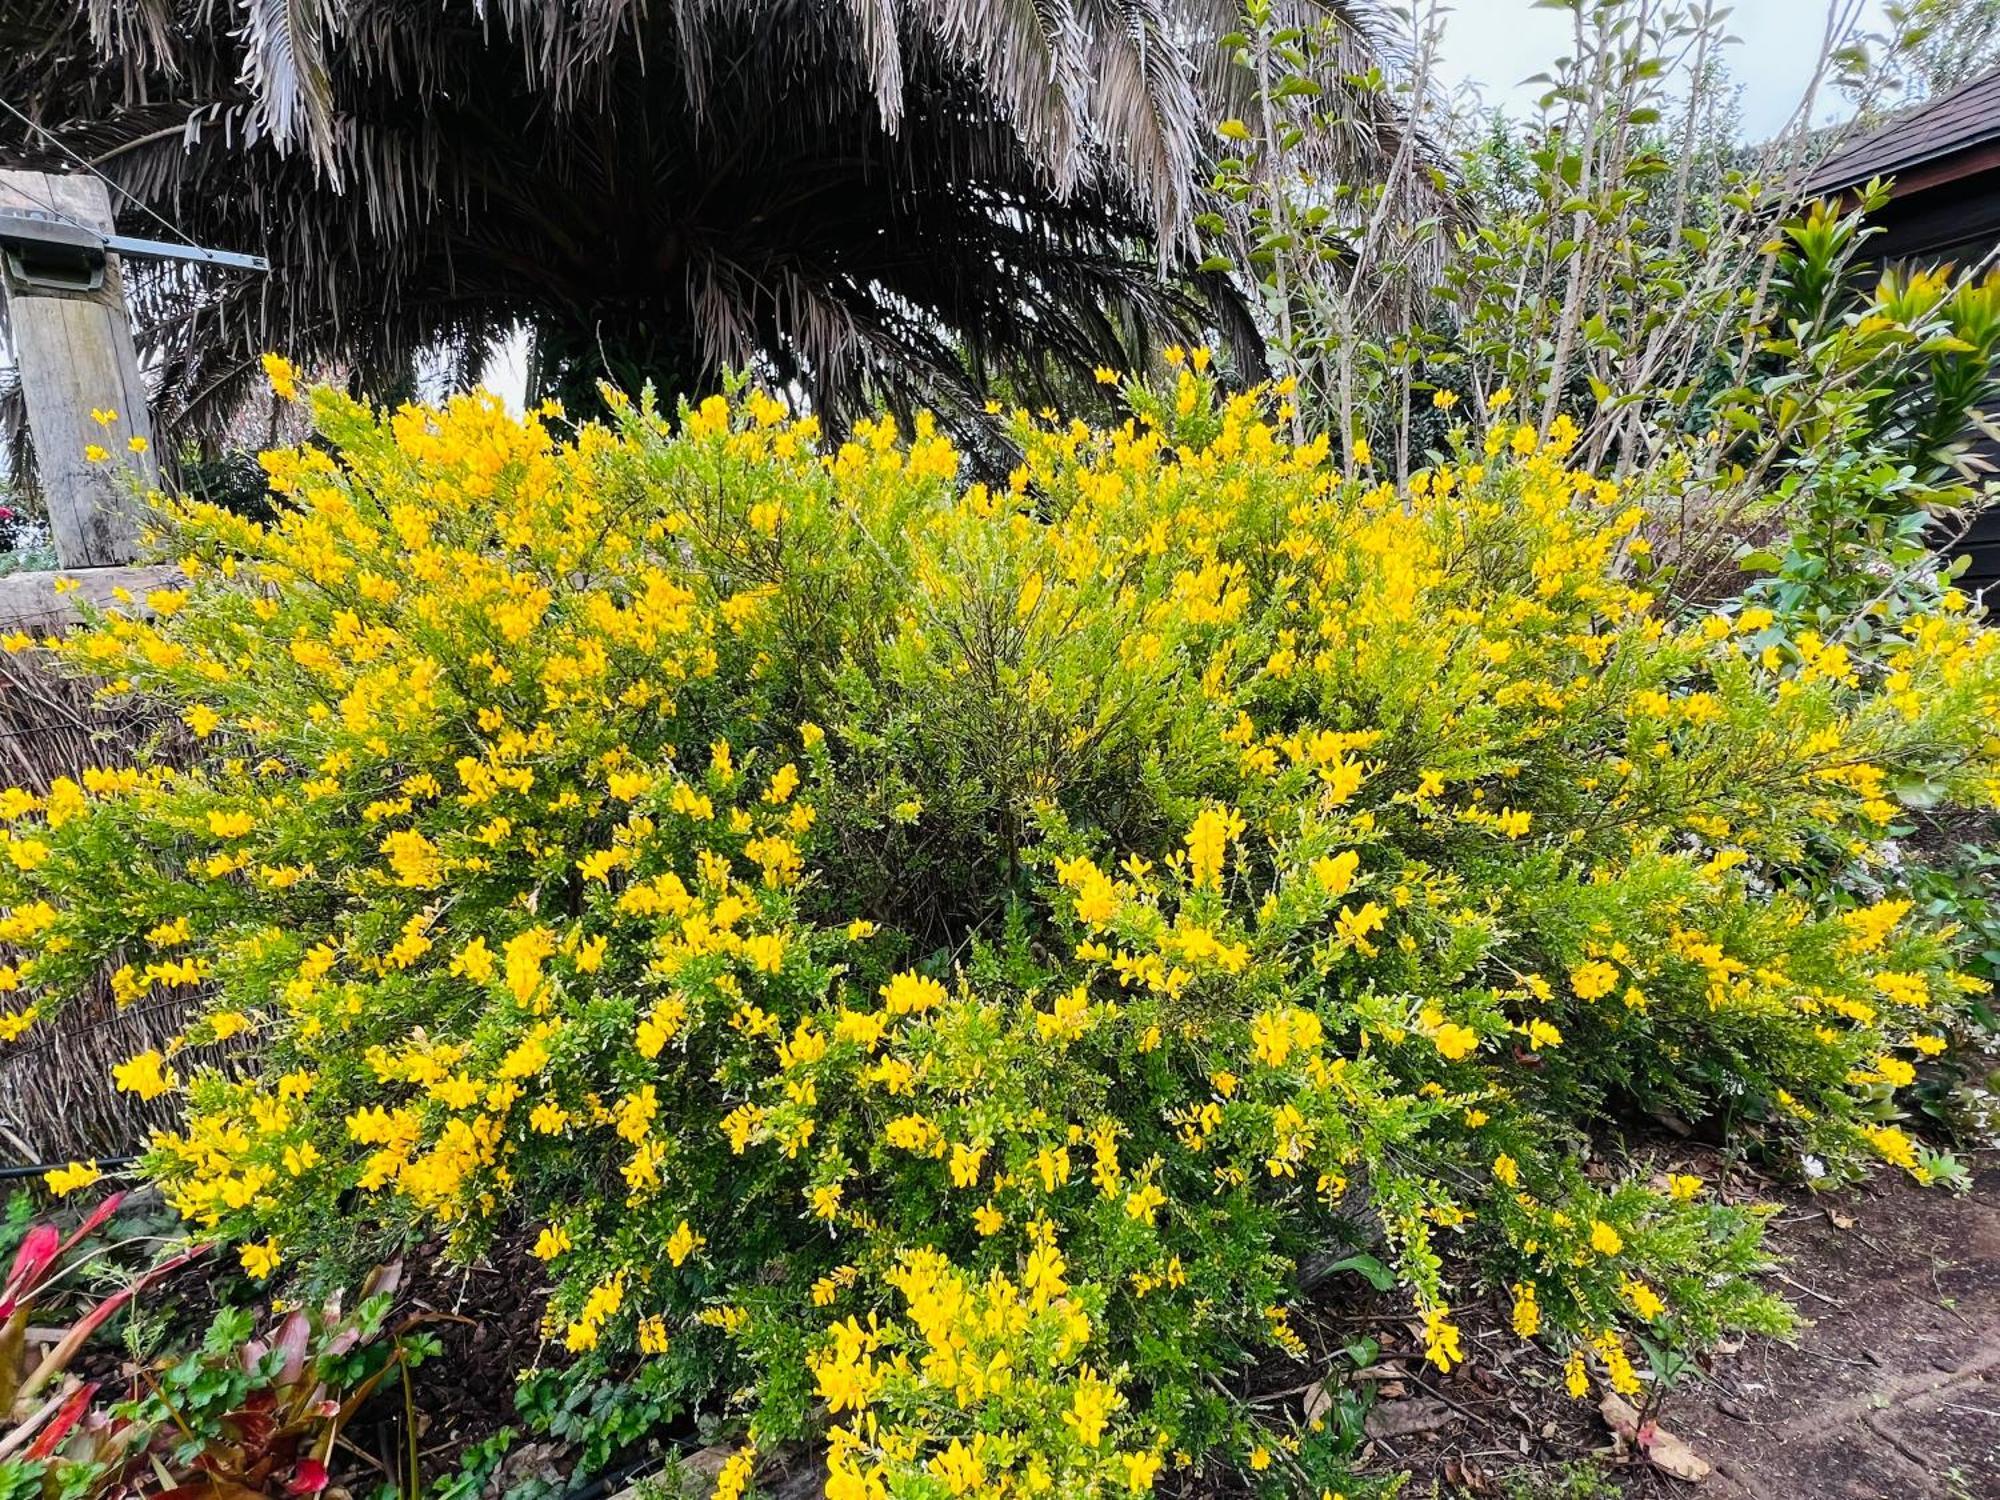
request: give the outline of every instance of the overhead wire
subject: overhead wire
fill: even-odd
[[[0,107],[29,129],[47,141],[56,149],[85,171],[104,183],[110,190],[159,224],[177,239],[191,248],[200,248],[195,239],[177,224],[151,205],[131,192],[107,173],[77,152],[52,131],[29,116],[5,98],[0,98]],[[43,206],[60,218],[69,218],[62,211],[44,202]]]

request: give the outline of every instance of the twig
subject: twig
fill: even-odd
[[[1801,1283],[1782,1271],[1774,1270],[1771,1274],[1778,1280],[1783,1282],[1794,1289],[1826,1305],[1838,1308],[1844,1306],[1839,1301]]]

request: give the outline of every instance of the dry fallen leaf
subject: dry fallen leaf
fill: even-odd
[[[1600,1414],[1616,1438],[1620,1448],[1635,1451],[1655,1468],[1671,1477],[1690,1483],[1700,1483],[1711,1471],[1711,1466],[1696,1454],[1682,1439],[1652,1422],[1641,1425],[1638,1412],[1623,1397],[1607,1393],[1600,1405]]]
[[[1307,1387],[1303,1395],[1302,1410],[1303,1419],[1308,1426],[1325,1417],[1332,1407],[1332,1398],[1327,1394],[1323,1381],[1316,1381]]]
[[[1387,1381],[1401,1379],[1409,1374],[1407,1363],[1400,1359],[1392,1358],[1380,1361],[1356,1372],[1352,1378],[1358,1381]]]
[[[1446,1460],[1443,1466],[1443,1476],[1446,1482],[1473,1496],[1487,1496],[1500,1494],[1499,1485],[1490,1472],[1475,1463],[1455,1457]]]
[[[1438,1430],[1458,1420],[1458,1416],[1445,1402],[1419,1398],[1400,1401],[1379,1401],[1371,1407],[1365,1419],[1365,1429],[1369,1436],[1379,1438],[1394,1438]]]

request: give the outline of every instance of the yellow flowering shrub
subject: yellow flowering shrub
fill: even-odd
[[[661,1402],[739,1413],[746,1442],[719,1482],[739,1495],[775,1443],[823,1439],[833,1497],[1145,1493],[1164,1470],[1213,1462],[1282,1489],[1324,1472],[1312,1438],[1231,1399],[1231,1371],[1304,1348],[1289,1320],[1305,1256],[1371,1252],[1402,1285],[1439,1368],[1467,1357],[1452,1309],[1483,1297],[1567,1362],[1572,1385],[1636,1386],[1637,1334],[1682,1347],[1785,1318],[1755,1286],[1760,1219],[1685,1178],[1584,1174],[1578,1146],[1649,1110],[1728,1120],[1774,1152],[1812,1152],[1837,1173],[1881,1157],[1926,1178],[1956,1170],[1896,1126],[1895,1096],[1963,1000],[1949,939],[1898,896],[1835,908],[1813,894],[1828,864],[1878,866],[1900,783],[1991,804],[2000,648],[1966,613],[1922,617],[1868,658],[1746,612],[1669,620],[1620,567],[1641,518],[1613,485],[1568,467],[1569,430],[1508,432],[1401,485],[1343,480],[1322,443],[1291,444],[1260,393],[1225,397],[1191,369],[1113,432],[1017,420],[1022,462],[1007,486],[971,485],[931,424],[866,423],[834,451],[766,394],[734,391],[669,419],[642,405],[567,439],[480,396],[387,414],[313,391],[320,444],[265,456],[282,512],[269,526],[183,503],[157,523],[186,580],[51,647],[111,691],[172,701],[209,754],[190,770],[116,766],[0,803],[7,1014],[24,1029],[104,967],[124,1001],[192,989],[204,998],[185,1043],[221,1044],[229,1072],[154,1053],[121,1067],[121,1087],[185,1096],[185,1126],[153,1141],[147,1169],[200,1232],[254,1247],[259,1274],[323,1277],[396,1241],[443,1231],[468,1252],[503,1225],[527,1234],[549,1274],[547,1329],[581,1371],[638,1369]]]

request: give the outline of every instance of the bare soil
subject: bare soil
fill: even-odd
[[[1770,1244],[1785,1263],[1769,1284],[1796,1305],[1805,1321],[1792,1343],[1758,1339],[1716,1358],[1667,1405],[1660,1422],[1714,1469],[1696,1485],[1616,1453],[1594,1401],[1567,1401],[1552,1370],[1496,1326],[1477,1330],[1468,1342],[1468,1363],[1447,1380],[1421,1370],[1394,1382],[1371,1416],[1367,1465],[1375,1473],[1409,1472],[1408,1496],[1506,1496],[1510,1500],[1607,1495],[1763,1500],[2000,1500],[2000,1153],[1977,1159],[1971,1192],[1955,1196],[1887,1176],[1859,1190],[1818,1196],[1802,1191],[1761,1194],[1785,1205],[1772,1224]]]

